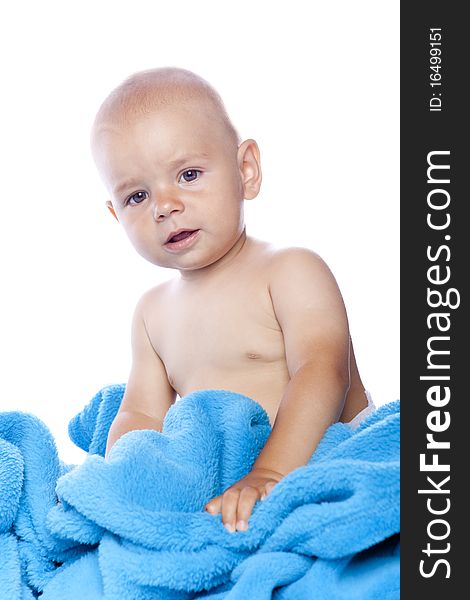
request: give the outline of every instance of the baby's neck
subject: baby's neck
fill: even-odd
[[[242,233],[230,250],[219,259],[208,265],[199,269],[187,270],[180,270],[181,280],[188,281],[200,281],[211,277],[215,273],[219,274],[231,270],[240,259],[241,255],[246,251],[249,239],[246,234],[246,229],[244,228]]]

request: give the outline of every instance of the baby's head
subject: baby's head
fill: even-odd
[[[243,200],[254,198],[258,193],[261,182],[258,146],[254,140],[248,139],[241,143],[218,94],[205,80],[189,71],[175,68],[161,68],[137,73],[126,80],[107,97],[98,112],[92,131],[93,155],[110,197],[108,207],[124,228],[136,250],[153,264],[178,269],[183,272],[201,269],[214,263],[226,255],[244,236]]]

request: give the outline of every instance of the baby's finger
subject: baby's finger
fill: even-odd
[[[238,506],[236,527],[238,531],[245,531],[248,527],[248,522],[255,504],[260,497],[260,492],[255,487],[247,486],[241,490]]]
[[[277,484],[278,483],[273,481],[268,483],[267,483],[265,487],[266,493],[267,494],[269,494],[272,490]]]
[[[238,489],[234,488],[230,488],[225,491],[222,497],[222,521],[227,530],[232,533],[235,531],[236,523],[236,519],[237,509],[240,493]]]
[[[205,509],[208,512],[213,515],[217,514],[221,512],[222,502],[222,496],[218,496],[216,497],[206,504]]]
[[[264,491],[261,496],[261,500],[264,500],[267,496],[272,490],[275,486],[277,482],[271,481],[264,486]]]

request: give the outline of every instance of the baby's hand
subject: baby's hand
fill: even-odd
[[[283,477],[280,473],[262,468],[256,468],[227,489],[222,495],[216,497],[206,504],[205,510],[214,515],[222,512],[222,522],[229,532],[234,532],[235,530],[242,531],[248,529],[248,521],[255,503],[260,499],[262,500],[270,493],[273,488]]]

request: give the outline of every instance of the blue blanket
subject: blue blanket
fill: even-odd
[[[300,467],[279,482],[265,500],[256,504],[247,531],[230,533],[222,525],[220,516],[204,512],[205,503],[247,473],[271,432],[267,413],[254,401],[237,393],[215,390],[195,392],[177,401],[167,413],[162,431],[136,431],[127,433],[114,445],[106,462],[103,457],[107,432],[121,402],[124,386],[110,386],[100,391],[68,427],[71,439],[89,453],[83,464],[74,467],[60,462],[51,433],[35,416],[18,412],[0,413],[0,600],[24,600],[39,597],[43,600],[151,599],[304,600],[392,600],[399,599],[399,402],[382,406],[354,431],[340,422],[330,427],[307,466]]]

